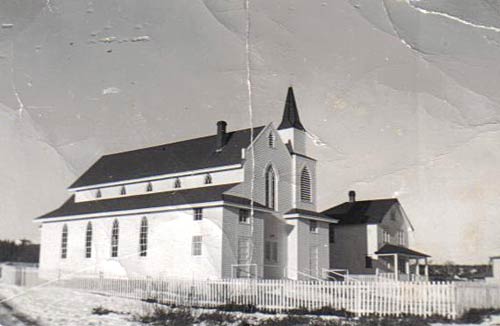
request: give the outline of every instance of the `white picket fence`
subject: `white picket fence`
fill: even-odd
[[[282,312],[294,309],[305,309],[312,311],[326,307],[337,310],[345,310],[360,316],[373,314],[398,316],[408,314],[426,317],[434,315],[456,318],[469,308],[500,308],[500,285],[484,283],[422,282],[352,282],[269,280],[243,279],[213,280],[134,279],[120,279],[76,278],[74,279],[62,280],[58,283],[67,287],[78,288],[91,291],[167,304],[172,304],[199,307],[215,307],[226,304],[253,305],[261,310]]]

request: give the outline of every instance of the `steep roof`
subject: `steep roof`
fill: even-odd
[[[249,146],[251,142],[251,128],[227,133],[225,146],[217,152],[216,135],[198,138],[157,146],[103,156],[75,181],[69,188],[75,188],[100,184],[154,176],[222,166],[241,163],[241,149]],[[253,134],[254,140],[264,126],[253,128]]]
[[[381,254],[379,255],[388,254],[399,254],[408,256],[419,257],[430,257],[429,255],[416,251],[410,249],[405,247],[389,244],[385,244],[374,254]]]
[[[37,220],[54,218],[58,217],[100,213],[109,213],[130,210],[181,205],[203,203],[219,201],[224,201],[239,204],[249,204],[250,200],[232,195],[226,195],[223,193],[234,187],[237,183],[206,187],[171,191],[132,196],[127,196],[109,199],[103,199],[80,202],[74,202],[74,195],[68,199],[62,206],[55,210],[37,218]],[[254,202],[255,207],[264,207],[261,203]]]
[[[398,199],[393,198],[389,199],[382,199],[359,201],[349,202],[345,202],[337,206],[335,206],[322,212],[322,214],[330,216],[339,220],[339,224],[376,224],[381,222],[383,218],[392,206],[399,203]]]
[[[305,131],[305,129],[301,123],[292,87],[289,87],[286,99],[283,116],[282,120],[279,126],[278,125],[278,130],[284,129],[293,128],[300,130]]]

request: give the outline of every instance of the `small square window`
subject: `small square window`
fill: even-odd
[[[309,223],[310,228],[310,232],[313,233],[318,233],[318,228],[317,221],[313,220],[312,219]]]
[[[194,211],[194,220],[197,221],[202,220],[203,218],[203,209],[201,208],[195,208]]]
[[[248,224],[250,221],[250,211],[246,209],[240,209],[239,212],[239,222],[243,224]]]

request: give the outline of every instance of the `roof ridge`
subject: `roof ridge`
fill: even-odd
[[[160,148],[164,146],[178,144],[191,141],[211,138],[212,137],[214,138],[218,135],[214,134],[210,135],[192,138],[162,144],[145,147],[129,150],[112,153],[103,155],[100,157],[109,157],[115,155],[129,153],[138,152],[144,150],[149,150],[157,148]],[[227,132],[227,135],[231,135],[238,132],[243,132],[247,131],[251,129],[258,129],[266,127],[264,125],[262,126],[253,127],[241,129]]]

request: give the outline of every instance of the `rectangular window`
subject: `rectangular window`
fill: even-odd
[[[403,246],[405,245],[405,236],[404,231],[400,231],[398,232],[399,244]]]
[[[318,228],[317,221],[311,220],[309,223],[310,228],[310,232],[313,233],[318,233]]]
[[[193,236],[192,239],[192,255],[195,256],[201,256],[202,254],[202,236]]]
[[[273,263],[277,263],[278,261],[278,242],[272,241],[266,241],[265,244],[265,260],[268,262]]]
[[[365,258],[365,267],[369,269],[373,268],[373,262],[371,257],[367,256]]]
[[[383,242],[386,243],[390,243],[391,241],[391,235],[386,231],[384,230],[382,231],[383,235]]]
[[[249,221],[249,216],[250,214],[249,210],[244,209],[240,209],[239,212],[239,222],[244,224],[248,224],[250,220]]]
[[[335,241],[335,229],[334,224],[329,224],[329,243],[334,243]]]
[[[203,218],[203,209],[201,208],[195,208],[194,211],[194,220],[197,221],[202,220]]]

